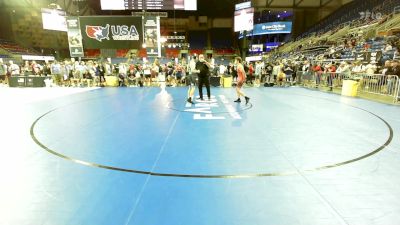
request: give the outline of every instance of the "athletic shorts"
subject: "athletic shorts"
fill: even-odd
[[[187,76],[189,86],[190,85],[196,85],[197,81],[197,74],[191,74]]]

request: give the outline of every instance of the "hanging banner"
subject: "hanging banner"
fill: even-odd
[[[136,49],[141,48],[142,43],[143,39],[142,24],[142,17],[122,16],[86,16],[84,17],[80,17],[80,24],[81,32],[83,35],[83,44],[86,49]]]
[[[84,54],[82,42],[82,37],[80,27],[79,18],[77,17],[67,17],[67,27],[68,41],[69,45],[70,55],[72,58],[77,57],[84,57]]]
[[[161,57],[161,53],[160,30],[160,17],[150,16],[143,17],[144,38],[146,47],[147,55],[149,57]]]

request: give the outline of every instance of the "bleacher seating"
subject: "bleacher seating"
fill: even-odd
[[[13,42],[8,40],[0,39],[0,48],[3,49],[11,54],[21,55],[24,54],[38,54],[37,52],[31,49],[26,48],[22,47],[16,43]]]
[[[336,47],[334,56],[336,59],[347,60],[355,60],[357,55],[361,55],[366,52],[374,53],[378,52],[382,53],[382,61],[395,58],[398,45],[392,43],[390,35],[393,34],[389,31],[399,28],[400,18],[400,13],[393,10],[395,7],[400,8],[400,2],[393,0],[368,0],[366,1],[356,0],[344,6],[336,12],[322,21],[300,36],[294,41],[287,43],[279,48],[276,54],[278,56],[285,54],[292,57],[297,54],[301,54],[306,57],[315,57],[319,55],[329,55],[328,48],[333,45]],[[368,12],[381,13],[382,17],[367,19],[361,17],[360,12]],[[391,43],[393,49],[389,51],[384,51],[387,43]],[[355,40],[357,44],[353,47],[347,45],[350,40]],[[327,45],[325,52],[321,47]],[[298,52],[293,53],[294,49]]]
[[[347,24],[357,21],[357,22],[367,24],[374,21],[374,18],[366,18],[359,20],[361,17],[360,13],[373,12],[375,16],[377,12],[382,15],[386,15],[391,14],[396,6],[400,6],[399,1],[395,0],[355,0],[345,5],[337,11],[324,19],[317,24],[313,26],[306,32],[301,35],[298,39],[304,38],[314,34],[318,34],[325,33],[332,30],[337,27],[343,27]],[[354,25],[360,25],[359,23]]]

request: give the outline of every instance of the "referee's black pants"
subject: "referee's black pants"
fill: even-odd
[[[199,94],[201,99],[203,99],[203,85],[205,85],[207,89],[207,95],[209,99],[211,98],[210,87],[210,80],[209,76],[204,77],[200,76],[199,75],[198,80]]]

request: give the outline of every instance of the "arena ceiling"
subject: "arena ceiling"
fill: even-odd
[[[113,12],[101,10],[100,4],[100,0],[0,0],[0,6],[15,7],[22,7],[31,6],[39,8],[44,7],[52,3],[58,4],[70,14],[76,14],[77,9],[80,9],[80,15],[107,15],[111,14],[118,15],[129,15],[131,11],[121,11]],[[316,9],[314,10],[332,8],[333,11],[343,5],[354,0],[252,0],[252,4],[256,9],[256,11],[279,9],[289,10],[291,9],[295,10],[300,9]],[[194,12],[177,11],[173,12],[169,12],[170,17],[184,18],[191,15],[199,16],[220,17],[232,17],[235,4],[246,1],[248,0],[198,0],[198,11]]]
[[[352,1],[354,0],[252,0],[253,6],[260,8],[270,9],[273,8],[284,8],[289,9],[287,8],[297,9],[318,8],[322,8],[328,6],[330,6],[339,7]]]

